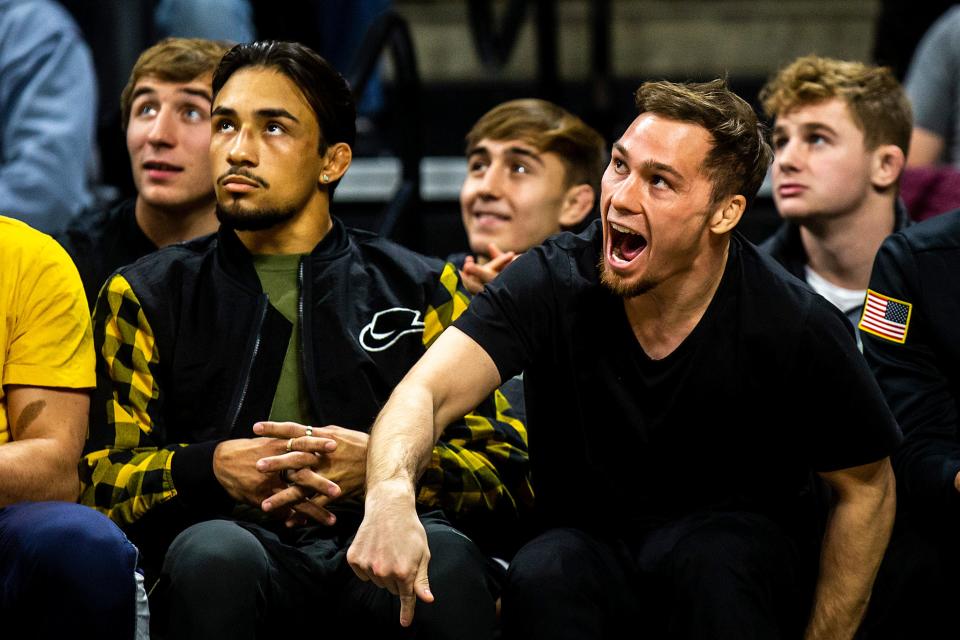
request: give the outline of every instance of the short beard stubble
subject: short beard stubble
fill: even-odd
[[[292,208],[284,209],[256,209],[244,212],[240,210],[239,201],[229,206],[224,206],[218,200],[215,211],[217,218],[223,227],[237,231],[259,231],[268,229],[291,219],[296,213],[296,209]]]
[[[647,293],[657,285],[651,282],[642,280],[632,284],[628,284],[620,277],[607,268],[605,257],[601,256],[597,266],[600,273],[600,279],[602,284],[610,291],[616,295],[626,299],[636,297]]]

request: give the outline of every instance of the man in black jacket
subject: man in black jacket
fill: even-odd
[[[344,561],[345,549],[363,515],[359,497],[365,475],[367,430],[392,388],[447,325],[466,308],[468,298],[452,265],[416,254],[368,234],[346,230],[329,212],[331,194],[350,164],[355,133],[354,101],[344,80],[322,58],[299,44],[263,42],[235,46],[214,73],[211,154],[221,228],[218,234],[163,250],[113,275],[99,295],[94,330],[98,355],[98,388],[84,468],[82,501],[109,514],[141,543],[147,563],[163,563],[153,617],[171,637],[275,637],[321,621],[331,632],[376,634],[392,628],[396,610],[391,598],[355,578]],[[444,512],[472,534],[508,533],[529,498],[525,430],[505,394],[491,396],[487,413],[472,415],[448,432],[428,465],[416,499],[439,561],[437,577],[452,593],[426,616],[418,632],[427,637],[490,637],[494,623],[495,576],[475,544],[447,523]]]
[[[123,200],[106,210],[77,216],[66,230],[57,237],[77,265],[91,309],[102,284],[113,271],[159,248],[214,232],[218,226],[214,213],[215,199],[209,161],[211,86],[213,72],[228,46],[218,42],[200,39],[169,38],[145,50],[139,57],[121,94],[121,111],[136,197]]]
[[[774,201],[784,224],[762,247],[785,267],[845,313],[853,326],[858,322],[874,256],[885,236],[908,223],[906,212],[896,205],[900,178],[909,144],[912,123],[910,106],[902,88],[887,68],[871,67],[860,63],[806,56],[783,68],[765,87],[760,96],[768,116],[774,118],[772,140],[775,155],[772,168]]]
[[[911,525],[903,544],[905,558],[899,564],[913,572],[922,559],[926,573],[911,590],[904,589],[915,606],[901,628],[887,629],[882,637],[932,637],[955,623],[957,557],[956,542],[960,526],[960,344],[956,330],[960,304],[960,211],[949,212],[894,234],[885,240],[876,257],[860,327],[865,355],[903,432],[904,442],[892,458],[898,483],[900,513]],[[909,606],[899,598],[890,605],[901,608]]]

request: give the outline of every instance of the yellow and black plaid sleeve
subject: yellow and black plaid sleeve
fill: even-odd
[[[490,511],[515,517],[532,504],[533,494],[530,482],[526,427],[523,422],[522,387],[516,381],[509,391],[506,384],[461,421],[448,426],[433,451],[431,461],[420,480],[418,502],[423,506],[442,508],[452,519],[478,511]],[[450,325],[468,306],[470,297],[463,287],[456,269],[449,262],[442,272],[439,284],[425,316],[424,345],[428,348],[446,327]]]
[[[103,286],[94,311],[94,335],[97,354],[97,385],[87,445],[81,464],[81,502],[100,511],[121,525],[133,523],[152,508],[177,495],[171,479],[171,461],[175,450],[185,445],[159,447],[154,443],[161,392],[155,376],[160,361],[152,329],[134,292],[124,276],[115,275]]]

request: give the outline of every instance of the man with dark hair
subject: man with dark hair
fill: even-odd
[[[530,427],[531,463],[541,534],[521,549],[510,564],[501,610],[505,638],[613,638],[618,629],[639,628],[654,638],[774,638],[799,636],[805,624],[809,638],[851,638],[858,625],[894,519],[894,484],[888,458],[900,435],[842,315],[733,230],[764,178],[771,155],[753,109],[719,81],[692,84],[645,83],[636,94],[639,115],[615,144],[601,184],[601,219],[582,235],[562,234],[527,252],[488,286],[401,382],[378,417],[371,435],[364,520],[347,556],[357,574],[400,595],[401,624],[410,623],[417,598],[431,602],[428,544],[411,508],[415,482],[443,425],[509,377],[523,370]],[[835,496],[824,533],[812,486],[814,472],[830,484]],[[449,595],[436,588],[437,601]]]
[[[300,44],[259,42],[234,46],[223,58],[213,78],[211,159],[221,228],[215,235],[165,249],[113,274],[100,293],[93,332],[98,354],[98,386],[82,479],[82,500],[112,516],[141,545],[149,569],[162,562],[153,616],[170,638],[279,637],[322,621],[331,635],[392,633],[396,604],[390,596],[356,579],[345,562],[345,548],[360,521],[368,428],[390,391],[443,329],[465,309],[468,298],[452,265],[415,254],[376,236],[344,228],[330,213],[331,192],[351,164],[355,114],[351,92],[342,77],[324,60]],[[444,511],[472,535],[503,533],[515,525],[517,513],[529,499],[525,430],[504,393],[496,391],[483,410],[450,429],[435,450],[416,502],[437,553],[436,579],[453,594],[426,614],[417,632],[427,637],[490,637],[495,619],[496,575],[476,544],[448,524]]]
[[[778,72],[764,88],[760,96],[767,114],[774,118],[773,133],[774,162],[772,171],[774,200],[784,222],[780,229],[762,245],[778,262],[845,313],[853,326],[859,321],[874,255],[885,237],[909,223],[907,213],[898,203],[899,183],[908,150],[912,122],[909,100],[889,69],[813,56],[799,58]]]
[[[604,161],[605,151],[603,137],[576,116],[545,100],[522,99],[501,103],[482,116],[466,136],[468,171],[460,192],[461,213],[471,253],[448,257],[461,270],[465,285],[475,294],[518,255],[562,230],[577,227],[593,209]]]
[[[138,59],[120,98],[122,117],[137,195],[106,210],[78,216],[58,239],[77,264],[91,309],[102,284],[112,272],[159,248],[214,232],[217,226],[214,210],[215,199],[209,161],[211,85],[213,71],[228,48],[226,44],[202,39],[169,38],[145,50]]]

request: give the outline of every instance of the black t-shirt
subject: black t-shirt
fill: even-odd
[[[899,430],[856,346],[848,321],[829,303],[812,292],[735,233],[722,281],[702,320],[673,353],[657,362],[648,358],[633,335],[621,299],[598,283],[601,230],[597,223],[580,236],[565,233],[524,254],[476,297],[456,325],[489,353],[503,379],[524,371],[531,461],[538,512],[548,525],[642,530],[691,511],[706,509],[742,509],[763,513],[787,525],[807,520],[813,507],[812,472],[835,470],[872,462],[889,455],[899,441]]]

